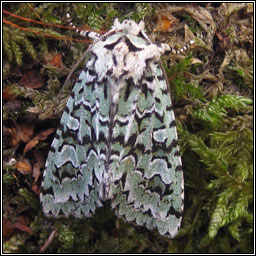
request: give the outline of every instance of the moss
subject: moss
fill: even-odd
[[[19,174],[14,168],[4,168],[4,215],[14,223],[21,214],[31,217],[30,227],[33,231],[32,235],[19,231],[4,243],[4,251],[10,253],[37,253],[50,240],[46,248],[46,253],[191,253],[252,253],[254,244],[253,239],[253,94],[253,38],[251,18],[253,14],[251,4],[226,3],[222,4],[180,4],[176,5],[167,3],[155,4],[145,3],[18,3],[14,5],[10,3],[4,3],[2,8],[24,17],[57,24],[65,23],[66,13],[70,13],[73,22],[76,26],[87,25],[93,30],[108,30],[111,26],[114,18],[140,20],[145,19],[147,31],[153,31],[156,26],[157,17],[162,12],[168,10],[180,19],[180,25],[184,19],[189,25],[183,30],[178,28],[171,33],[159,32],[150,33],[153,38],[163,40],[171,45],[174,37],[178,45],[183,45],[184,38],[196,40],[188,57],[176,56],[168,56],[164,58],[164,63],[177,117],[179,141],[181,148],[185,182],[185,206],[182,227],[177,238],[171,240],[161,236],[155,231],[149,231],[142,227],[136,227],[115,217],[109,206],[99,209],[93,217],[80,220],[74,219],[48,219],[43,215],[39,206],[39,198],[32,188],[35,182],[32,177]],[[88,44],[52,39],[8,26],[4,24],[3,36],[4,56],[4,87],[15,92],[16,101],[22,101],[22,107],[14,111],[9,111],[12,101],[4,101],[4,118],[35,125],[38,130],[47,127],[57,126],[72,85],[79,73],[79,69],[72,75],[68,86],[62,87],[66,77]],[[51,27],[45,27],[4,15],[4,18],[20,26],[55,36],[75,37],[74,31]],[[35,69],[48,80],[41,88],[22,87],[19,80],[22,73],[31,68]],[[51,50],[62,55],[62,64],[60,68],[54,67],[45,57]],[[49,137],[40,147],[47,154],[53,137]],[[12,151],[15,158],[21,155],[24,145],[20,145]],[[25,155],[34,163],[33,149]],[[36,184],[40,187],[40,178]]]

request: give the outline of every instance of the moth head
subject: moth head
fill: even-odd
[[[144,21],[140,21],[139,24],[132,20],[124,20],[121,24],[117,18],[114,20],[114,24],[112,28],[114,30],[122,30],[123,33],[137,35],[141,32],[140,31],[144,30],[145,25]]]

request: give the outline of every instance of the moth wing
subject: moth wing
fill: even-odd
[[[116,209],[116,214],[123,217],[128,221],[132,221],[139,225],[145,226],[149,229],[157,228],[160,234],[167,235],[174,238],[180,226],[183,204],[184,195],[183,191],[183,176],[177,141],[177,136],[176,127],[172,105],[166,82],[162,70],[159,65],[155,63],[155,75],[152,75],[153,71],[149,70],[145,73],[140,84],[134,85],[131,81],[127,83],[126,89],[121,92],[113,133],[113,140],[111,160],[111,171],[113,180],[111,190],[113,194],[112,207]]]
[[[74,87],[63,114],[49,153],[45,168],[40,198],[44,213],[48,216],[60,217],[72,215],[76,217],[89,216],[94,212],[97,206],[102,206],[101,199],[103,196],[103,179],[106,139],[104,135],[108,133],[109,101],[107,92],[102,85],[97,84],[93,64],[88,64],[81,73],[77,82]]]

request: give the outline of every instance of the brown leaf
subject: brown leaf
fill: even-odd
[[[31,235],[32,235],[32,231],[31,228],[28,227],[29,224],[30,226],[31,220],[26,216],[19,216],[17,222],[13,224],[13,227],[22,231],[27,232]]]
[[[227,37],[224,33],[225,32],[216,32],[216,36],[217,36],[219,40],[219,46],[221,51],[222,49],[222,51],[226,49],[228,45],[229,41],[228,35]]]
[[[61,53],[57,53],[59,54],[56,54],[50,62],[51,65],[59,69],[61,69],[63,63],[62,62],[62,57]]]
[[[33,184],[31,190],[32,188],[32,190],[35,194],[39,196],[41,191],[41,187],[37,184]]]
[[[10,146],[12,147],[16,147],[19,143],[21,140],[19,136],[17,134],[17,125],[16,127],[6,128],[6,131],[7,129],[10,135]]]
[[[29,226],[31,222],[31,219],[26,215],[27,216],[21,215],[20,215],[17,220],[19,222],[22,224],[27,225],[25,226]]]
[[[6,109],[7,112],[8,110],[8,113],[11,113],[20,111],[22,109],[22,105],[23,105],[22,101],[18,100],[13,100],[9,102],[8,101],[5,105]]]
[[[3,238],[8,240],[9,239],[10,239],[13,233],[14,229],[17,229],[21,231],[27,232],[32,235],[32,230],[28,226],[31,222],[27,217],[21,216],[17,219],[19,220],[15,223],[12,223],[9,219],[5,218],[3,218]]]
[[[56,130],[56,128],[50,128],[38,134],[31,140],[27,143],[25,147],[23,152],[24,154],[26,153],[38,144],[39,140],[43,140],[47,139],[48,136]]]
[[[30,164],[30,163],[23,161],[18,161],[15,166],[18,171],[20,172],[24,175],[28,174],[32,172],[32,168]]]
[[[17,128],[17,133],[19,137],[22,142],[26,143],[30,140],[34,133],[34,126],[30,125],[28,125],[20,123],[17,127],[18,129]]]
[[[30,88],[41,88],[45,83],[45,78],[38,72],[36,72],[33,68],[32,70],[26,71],[20,81],[20,84],[25,87]]]
[[[2,139],[3,147],[4,149],[8,148],[15,147],[12,137],[13,137],[13,133],[16,132],[16,129],[12,128],[8,128],[4,126],[3,127],[3,135]]]
[[[10,239],[12,234],[14,230],[13,224],[9,219],[5,218],[3,218],[3,228],[2,230],[3,238],[8,240],[9,239]]]
[[[175,17],[170,13],[166,12],[162,12],[162,13],[158,15],[158,22],[154,30],[156,32],[171,32],[175,26],[179,23],[179,19],[178,19]]]
[[[4,87],[3,92],[3,100],[10,101],[14,100],[16,98],[17,94],[14,89],[14,87],[10,85],[11,86],[8,86]]]
[[[6,123],[4,127],[5,136],[9,135],[9,143],[8,143],[10,147],[16,147],[21,141],[25,143],[26,143],[30,140],[33,135],[34,131],[34,127],[33,126],[29,126],[25,124],[20,124],[22,123],[17,124],[14,120],[10,119],[7,125]]]
[[[49,65],[50,65],[59,69],[61,69],[63,65],[62,58],[62,57],[61,53],[51,52],[46,52],[44,56],[46,64]]]
[[[27,232],[31,235],[32,235],[32,230],[28,227],[18,222],[17,222],[13,224],[13,227],[22,231]]]
[[[40,170],[45,164],[45,160],[44,156],[42,152],[35,151],[36,152],[33,152],[34,157],[36,160],[36,162],[33,166],[33,173],[32,175],[35,179],[35,181],[36,183],[41,174],[41,170]]]
[[[38,144],[39,140],[37,137],[38,136],[35,137],[27,143],[23,151],[24,155],[26,153],[33,148]]]

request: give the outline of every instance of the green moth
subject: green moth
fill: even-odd
[[[130,222],[144,226],[150,230],[156,228],[160,234],[174,237],[177,233],[181,223],[184,199],[184,187],[182,165],[179,153],[175,119],[167,84],[159,62],[161,55],[170,50],[168,44],[153,44],[144,31],[144,22],[136,23],[130,20],[126,20],[121,23],[116,19],[110,31],[102,36],[92,32],[85,34],[95,39],[89,50],[90,58],[81,73],[74,87],[63,114],[49,153],[45,168],[40,199],[45,215],[55,217],[67,217],[72,215],[78,218],[91,216],[97,207],[103,206],[104,201],[109,200],[117,215]]]

